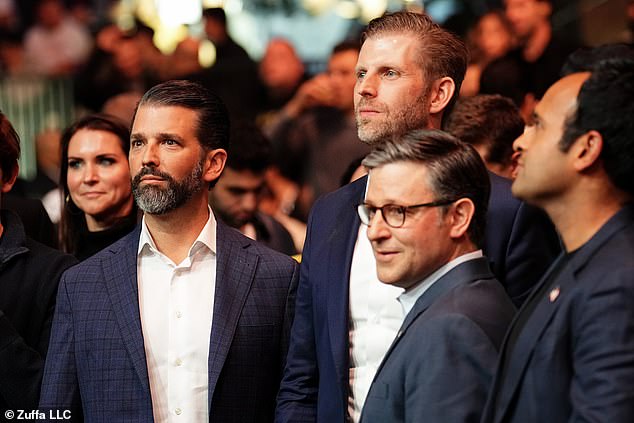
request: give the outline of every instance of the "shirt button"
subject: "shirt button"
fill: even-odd
[[[179,358],[175,361],[176,366],[180,366],[178,367],[182,366],[183,362],[183,360]]]
[[[180,311],[178,311],[175,313],[176,317],[180,319],[182,316],[182,312]]]
[[[181,408],[176,408],[174,411],[176,415],[181,415],[182,413],[182,412]]]

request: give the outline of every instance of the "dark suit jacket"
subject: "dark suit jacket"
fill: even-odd
[[[62,278],[43,382],[40,409],[72,409],[74,418],[82,413],[88,422],[153,422],[152,406],[138,302],[137,269],[137,253],[140,227],[101,252],[67,271]],[[272,422],[277,390],[286,355],[297,280],[297,264],[290,258],[260,245],[218,221],[217,228],[217,259],[215,296],[208,362],[209,376],[208,381],[210,422]]]
[[[57,248],[58,246],[56,227],[51,221],[41,201],[40,200],[12,195],[9,193],[2,196],[3,208],[14,211],[20,218],[24,226],[24,229],[28,237],[52,248]]]
[[[75,258],[52,249],[32,240],[25,236],[25,231],[19,218],[11,212],[3,209],[1,218],[4,230],[0,238],[0,412],[2,417],[6,409],[18,409],[31,410],[37,408],[45,359],[49,340],[58,284],[63,271],[77,262]]]
[[[634,207],[627,206],[605,224],[586,244],[576,251],[545,291],[529,318],[520,310],[511,327],[517,324],[517,319],[527,319],[513,346],[505,372],[498,370],[482,422],[596,422],[625,423],[634,421]],[[508,338],[501,350],[501,362],[509,352]]]
[[[269,248],[287,255],[293,255],[297,253],[293,240],[290,234],[283,225],[270,215],[259,212],[256,213],[252,222],[255,228],[257,241],[261,242],[268,246]]]
[[[308,224],[306,242],[303,252],[296,306],[295,322],[292,331],[286,370],[278,397],[276,422],[301,422],[316,421],[330,423],[344,421],[347,407],[349,360],[348,324],[349,308],[349,280],[352,257],[360,223],[355,206],[363,201],[367,176],[319,199],[315,205]],[[507,292],[521,291],[526,284],[525,280],[539,280],[539,269],[547,268],[550,260],[544,260],[544,248],[542,238],[550,229],[534,224],[526,213],[529,209],[510,196],[510,187],[506,180],[492,176],[492,192],[490,200],[484,254],[489,254],[494,274],[505,286]],[[524,275],[506,271],[520,266],[524,271]]]
[[[361,416],[361,423],[414,423],[427,422],[458,423],[479,422],[486,397],[492,381],[499,349],[507,328],[515,313],[515,308],[502,287],[490,271],[486,258],[481,258],[460,264],[438,280],[420,297],[406,317],[395,340],[386,354],[371,385]]]

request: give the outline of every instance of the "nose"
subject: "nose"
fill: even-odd
[[[249,212],[254,212],[257,208],[258,203],[257,198],[257,194],[253,192],[249,192],[249,193],[244,194],[241,200],[241,205],[243,210]]]
[[[375,97],[377,94],[377,88],[376,77],[366,74],[363,78],[357,79],[355,88],[355,92],[359,95],[363,97]]]
[[[97,182],[99,178],[98,177],[98,173],[94,165],[92,164],[86,164],[86,166],[84,166],[83,178],[83,182],[87,184],[93,184]]]
[[[527,132],[531,130],[530,128],[525,128],[524,133],[517,138],[513,143],[513,150],[518,153],[520,153],[524,151],[526,146],[526,142]]]
[[[142,163],[143,167],[158,167],[160,161],[158,151],[158,147],[153,143],[148,143],[145,147],[142,156]]]
[[[390,234],[390,227],[388,226],[383,218],[381,210],[377,210],[377,211],[374,215],[370,221],[367,229],[367,233],[368,239],[372,242],[379,241],[383,239],[389,238]]]

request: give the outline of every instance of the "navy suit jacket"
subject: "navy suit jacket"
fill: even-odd
[[[565,267],[552,279],[542,299],[534,298],[538,302],[529,318],[520,310],[509,331],[517,324],[517,319],[527,319],[510,352],[507,338],[501,350],[500,362],[510,353],[506,371],[502,372],[500,363],[482,422],[591,422],[634,423],[634,205],[624,208],[607,222],[588,242],[568,258],[563,256],[558,260],[566,260]],[[548,283],[548,273],[540,284]],[[540,292],[537,286],[534,295]]]
[[[348,340],[349,294],[349,280],[352,257],[360,223],[355,206],[364,201],[367,176],[319,199],[314,207],[308,224],[306,241],[303,252],[296,306],[295,322],[292,329],[288,360],[278,399],[276,422],[343,422],[346,415],[349,377],[349,344]],[[536,219],[534,210],[510,196],[510,182],[491,174],[492,186],[485,237],[485,253],[489,258],[494,273],[512,299],[521,300],[548,267],[559,245],[551,225],[540,215]],[[544,240],[554,238],[555,247]]]
[[[96,255],[67,271],[63,276],[59,289],[57,306],[45,369],[40,409],[71,409],[76,422],[82,414],[85,420],[91,422],[153,422],[152,405],[138,301],[137,268],[137,252],[141,225],[136,230]],[[210,422],[264,422],[273,420],[275,399],[286,355],[298,274],[297,265],[292,259],[253,241],[218,221],[217,226],[217,251],[215,296],[208,362],[208,381]]]
[[[515,313],[515,308],[502,287],[491,272],[485,257],[460,264],[438,280],[420,297],[406,317],[395,339],[378,369],[369,391],[361,416],[361,423],[409,423],[431,422],[454,423],[479,423],[497,361],[498,351],[508,327]]]

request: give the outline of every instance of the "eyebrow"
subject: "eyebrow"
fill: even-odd
[[[185,139],[183,137],[177,134],[173,133],[161,132],[156,135],[156,138],[161,141],[168,139],[172,139],[181,142]],[[145,141],[148,137],[141,133],[133,133],[130,138],[131,141]]]
[[[173,133],[159,133],[156,138],[160,140],[172,139],[177,141],[181,142],[185,139],[181,136]]]

